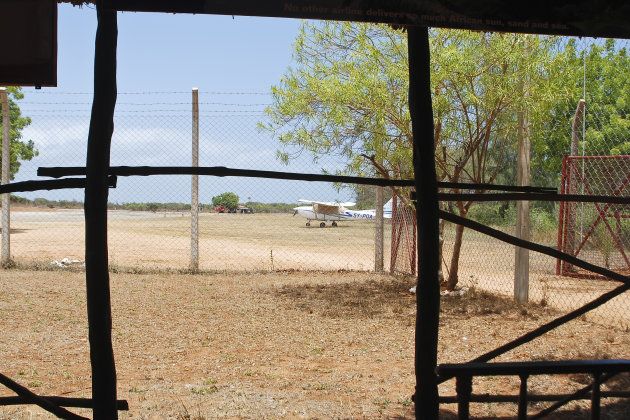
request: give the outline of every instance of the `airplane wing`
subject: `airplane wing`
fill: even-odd
[[[299,199],[298,202],[300,202],[312,204],[318,204],[328,206],[347,207],[351,207],[356,205],[356,203],[352,202],[323,202],[311,200]]]
[[[356,204],[352,202],[322,202],[307,200],[300,199],[299,202],[311,203],[314,214],[333,215],[340,215],[344,214],[346,206],[353,206]]]

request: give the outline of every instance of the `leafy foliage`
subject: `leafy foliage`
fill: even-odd
[[[277,155],[284,163],[304,152],[309,152],[315,162],[328,155],[340,155],[347,159],[348,165],[336,173],[346,175],[373,176],[404,178],[412,177],[411,152],[411,129],[409,112],[406,106],[408,92],[406,34],[382,25],[325,22],[320,24],[304,23],[294,47],[294,57],[297,67],[288,71],[278,86],[272,87],[273,105],[266,110],[271,122],[261,126],[277,135],[282,145]]]
[[[295,204],[281,203],[271,203],[251,202],[251,201],[246,203],[246,206],[251,209],[256,213],[293,213],[293,209],[295,206]]]
[[[177,212],[184,211],[188,212],[192,209],[190,203],[174,203],[176,202],[164,203],[148,202],[146,203],[108,203],[108,210],[147,211],[170,211]],[[43,198],[36,198],[33,200],[11,194],[10,198],[12,205],[28,206],[44,208],[56,208],[79,209],[83,209],[83,202],[74,200],[70,201],[66,200],[50,200]],[[271,203],[247,202],[246,205],[256,213],[293,213],[294,204],[290,203]],[[212,204],[209,203],[205,204],[200,204],[200,210],[208,210],[216,207]]]
[[[408,107],[408,63],[406,34],[388,26],[359,23],[307,23],[303,25],[294,47],[295,68],[290,68],[278,85],[272,87],[273,105],[266,110],[271,121],[260,126],[278,136],[281,145],[277,155],[285,163],[305,152],[310,154],[315,162],[332,154],[346,156],[348,164],[338,174],[392,178],[413,178],[411,122]],[[516,152],[517,111],[527,110],[532,133],[539,127],[559,95],[565,93],[559,75],[565,67],[565,60],[559,49],[558,38],[518,34],[493,34],[477,32],[433,29],[431,34],[433,104],[434,108],[436,158],[439,180],[474,182],[514,181],[514,170],[504,162],[506,156],[513,157]]]
[[[601,43],[592,43],[589,49],[579,50],[576,39],[571,39],[562,52],[565,62],[565,72],[557,78],[565,83],[559,87],[565,100],[557,100],[550,109],[546,119],[541,122],[540,129],[535,132],[532,141],[532,165],[533,183],[540,185],[558,185],[560,176],[562,155],[570,152],[571,126],[578,102],[582,98],[586,99],[585,136],[580,139],[579,152],[588,155],[609,155],[630,154],[630,64],[627,48],[619,48],[616,40],[608,39]],[[587,98],[583,98],[585,89]]]
[[[35,148],[35,143],[31,140],[22,141],[22,132],[24,128],[28,126],[31,122],[31,118],[22,116],[21,111],[16,101],[23,99],[24,95],[19,87],[7,87],[8,95],[9,112],[10,126],[10,179],[14,179],[15,174],[19,171],[21,164],[20,160],[30,160],[39,153]],[[0,116],[0,133],[2,133],[2,119]],[[0,152],[2,148],[0,141]]]
[[[367,176],[376,174],[384,178],[413,178],[412,133],[408,102],[408,59],[406,34],[389,26],[363,23],[307,23],[303,24],[295,46],[294,56],[296,67],[289,70],[278,86],[272,87],[273,105],[266,110],[271,122],[261,126],[278,136],[281,146],[278,155],[284,163],[304,152],[311,154],[314,161],[333,154],[344,156],[348,163],[338,174]],[[431,87],[433,94],[435,156],[439,179],[454,182],[491,183],[511,169],[504,162],[505,155],[515,155],[519,113],[526,114],[533,127],[553,102],[557,91],[550,76],[559,66],[562,56],[555,54],[557,38],[518,34],[506,34],[434,29],[430,31],[431,59]],[[458,202],[456,208],[464,218],[473,202]],[[456,283],[458,254],[454,251],[450,273]],[[461,246],[461,229],[454,244],[456,249]]]
[[[226,192],[212,198],[212,202],[213,206],[223,206],[230,211],[234,211],[239,203],[239,196],[232,192]]]

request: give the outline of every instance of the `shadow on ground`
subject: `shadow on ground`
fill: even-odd
[[[402,277],[396,278],[384,275],[383,279],[364,281],[353,281],[341,283],[318,284],[306,283],[295,284],[276,288],[271,292],[284,299],[287,305],[298,308],[307,312],[330,318],[363,319],[386,316],[403,316],[415,323],[415,296],[408,291],[415,283],[415,278]]]

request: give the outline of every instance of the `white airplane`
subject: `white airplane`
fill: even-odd
[[[295,211],[294,216],[297,214],[307,219],[306,226],[310,226],[312,220],[320,220],[320,227],[325,227],[327,221],[332,221],[332,226],[337,227],[337,221],[349,221],[363,219],[374,219],[376,216],[376,209],[364,210],[350,210],[345,207],[351,207],[356,204],[352,202],[322,202],[300,199],[299,202],[309,203],[312,205],[295,207],[293,210]],[[392,219],[392,205],[393,199],[390,199],[383,207],[383,218]]]

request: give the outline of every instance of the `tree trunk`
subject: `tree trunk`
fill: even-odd
[[[448,281],[446,286],[448,290],[454,290],[458,283],[458,271],[459,261],[463,239],[464,226],[460,225],[456,225],[455,238],[453,248],[453,253],[451,258]],[[462,201],[457,203],[459,211],[461,217],[466,217],[467,211]]]
[[[439,265],[438,274],[439,284],[441,285],[445,284],[445,280],[443,271],[442,266],[443,257],[444,239],[444,231],[445,225],[443,219],[439,219]],[[439,203],[439,206],[442,207],[442,210],[445,210],[443,203]]]
[[[449,275],[447,283],[447,290],[454,290],[458,282],[458,272],[459,260],[463,238],[464,227],[460,225],[456,225],[455,238],[453,248],[453,252],[450,264]]]

